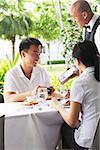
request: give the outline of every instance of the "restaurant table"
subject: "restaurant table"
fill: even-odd
[[[5,113],[5,150],[54,150],[56,146],[59,139],[60,133],[60,129],[63,122],[63,120],[59,113],[54,109],[52,109],[49,105],[49,101],[46,101],[42,103],[37,105],[31,106],[25,106],[24,103],[8,103],[0,104],[0,112],[1,110],[4,115]]]

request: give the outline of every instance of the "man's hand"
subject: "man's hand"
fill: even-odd
[[[37,86],[30,92],[31,94],[31,96],[33,96],[37,94],[38,94],[38,90],[40,90],[44,87],[43,86],[39,86],[41,85]]]
[[[49,86],[51,87],[47,87],[48,95],[52,95],[52,94],[55,90],[53,86]]]

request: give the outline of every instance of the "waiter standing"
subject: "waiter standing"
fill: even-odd
[[[95,43],[98,49],[98,50],[100,54],[100,16],[97,15],[93,13],[93,12],[88,2],[84,0],[78,0],[74,2],[71,7],[71,14],[73,17],[76,23],[83,27],[85,27],[84,38],[85,39],[91,41]]]

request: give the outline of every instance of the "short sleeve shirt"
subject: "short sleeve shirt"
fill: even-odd
[[[92,67],[88,67],[72,84],[71,89],[71,94],[70,99],[71,101],[80,103],[82,107],[82,118],[80,127],[76,130],[75,131],[75,140],[77,144],[83,147],[87,147],[89,148],[91,146],[96,129],[100,115],[100,83],[96,81],[95,77],[94,76],[94,68]]]
[[[5,77],[4,92],[13,92],[20,93],[32,90],[37,86],[39,85],[48,87],[51,86],[50,76],[49,75],[46,70],[39,66],[33,68],[32,74],[30,80],[24,75],[20,66],[21,65],[18,65],[16,66],[12,69],[6,73]]]
[[[94,36],[95,43],[98,49],[100,55],[100,25],[99,25],[96,30],[96,32]],[[86,25],[90,26],[90,29],[86,29],[89,30],[90,33],[95,23],[99,16],[94,14],[92,18],[88,24]],[[85,29],[83,32],[83,38],[85,34]]]

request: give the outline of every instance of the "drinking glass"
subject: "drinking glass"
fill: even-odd
[[[47,88],[39,88],[38,91],[38,97],[43,100],[44,100],[48,97],[48,93]]]

